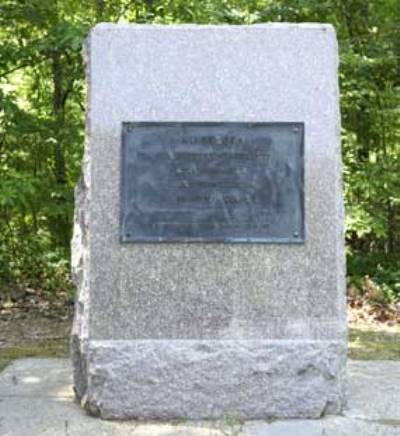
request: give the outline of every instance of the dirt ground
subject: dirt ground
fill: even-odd
[[[72,320],[72,313],[61,317],[49,317],[38,311],[33,310],[26,312],[9,314],[0,316],[0,371],[13,359],[24,357],[67,357],[69,354],[69,338]]]

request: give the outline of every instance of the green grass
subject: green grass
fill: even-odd
[[[69,341],[67,337],[65,340],[49,340],[41,341],[31,344],[16,347],[12,347],[0,349],[0,372],[12,361],[19,358],[40,357],[69,357]]]
[[[370,328],[350,328],[349,335],[349,358],[357,360],[400,360],[400,329],[386,330],[376,329]]]

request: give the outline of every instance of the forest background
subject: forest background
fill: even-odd
[[[85,38],[92,26],[99,22],[230,24],[247,24],[273,22],[326,22],[335,25],[340,47],[340,79],[346,225],[348,284],[353,294],[366,295],[379,303],[393,304],[400,301],[400,243],[399,230],[400,208],[400,0],[85,0],[0,0],[0,303],[7,307],[18,290],[36,289],[49,296],[60,294],[74,295],[69,272],[70,244],[73,214],[73,189],[79,177],[84,141],[85,102],[86,98],[85,69],[82,53]]]

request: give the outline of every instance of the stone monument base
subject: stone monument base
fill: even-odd
[[[220,418],[225,415],[233,415],[244,419],[279,418],[317,418],[326,414],[340,413],[343,403],[342,395],[344,376],[342,370],[345,351],[341,342],[309,340],[130,340],[99,340],[89,342],[84,356],[74,346],[75,372],[75,385],[77,397],[88,412],[106,419],[180,419],[205,419]]]

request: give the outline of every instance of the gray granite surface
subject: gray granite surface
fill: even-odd
[[[88,405],[96,399],[95,384],[86,388],[93,367],[88,357],[95,341],[115,341],[115,356],[124,353],[125,348],[116,349],[120,340],[127,340],[134,351],[135,340],[161,340],[179,353],[171,360],[178,361],[181,340],[202,340],[206,347],[220,339],[222,351],[226,341],[254,340],[273,341],[298,341],[296,350],[301,350],[305,342],[314,341],[316,361],[325,353],[324,341],[338,343],[341,349],[336,372],[328,389],[324,373],[304,371],[317,385],[322,399],[341,389],[346,335],[344,242],[337,71],[338,63],[336,36],[331,26],[315,24],[297,25],[280,24],[249,26],[153,26],[100,24],[91,31],[87,46],[89,93],[86,143],[83,176],[77,191],[73,255],[74,278],[79,290],[73,336],[73,350],[77,396]],[[305,122],[305,214],[306,242],[302,245],[246,244],[121,244],[119,240],[121,125],[125,121],[218,121]],[[124,403],[115,391],[115,400],[121,400],[121,415],[126,404],[125,417],[137,415],[139,409],[127,407],[143,395],[136,390]],[[137,365],[133,351],[124,368],[128,375]],[[194,374],[203,372],[193,351]],[[228,373],[234,369],[224,356],[221,361]],[[298,403],[297,416],[304,416],[302,406]],[[111,382],[122,386],[125,378],[121,371],[121,380]],[[244,377],[239,364],[236,368],[238,378]],[[192,413],[206,416],[205,408]],[[238,361],[248,355],[245,347]],[[283,403],[279,417],[286,414]],[[294,357],[292,372],[298,366]],[[221,357],[214,349],[216,361]],[[317,413],[310,409],[309,417]]]
[[[232,415],[243,419],[319,417],[340,412],[343,400],[342,395],[344,380],[343,367],[344,351],[341,343],[330,341],[287,341],[227,340],[221,341],[163,340],[111,341],[92,341],[89,348],[89,361],[87,403],[91,413],[106,419],[143,418],[148,419],[217,419],[227,415]]]

